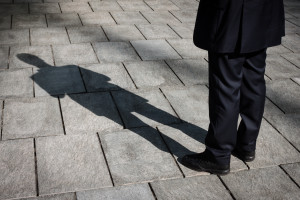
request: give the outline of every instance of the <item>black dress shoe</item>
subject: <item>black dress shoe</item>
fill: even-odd
[[[242,160],[242,161],[249,162],[253,161],[255,158],[255,151],[246,151],[240,150],[236,148],[236,150],[235,148],[232,152],[232,156],[233,155]]]
[[[213,174],[224,175],[229,173],[230,171],[230,165],[221,165],[217,164],[214,162],[212,160],[206,153],[203,152],[201,153],[186,155],[181,159],[182,164],[194,170],[199,171],[205,171]]]

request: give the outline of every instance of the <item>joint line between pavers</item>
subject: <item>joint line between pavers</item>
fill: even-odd
[[[182,80],[180,78],[171,67],[166,61],[165,59],[164,61],[169,68],[175,75],[184,86],[186,86]]]
[[[176,112],[175,108],[174,108],[169,100],[163,92],[161,88],[159,88],[160,91],[164,97],[168,102],[174,112],[179,120],[182,122],[186,122],[184,120],[180,118],[179,114]]]
[[[7,69],[10,69],[10,60],[11,52],[11,48],[9,45],[8,56],[7,65]]]
[[[183,24],[183,22],[177,17],[169,10],[167,11],[173,16],[180,22]]]
[[[37,159],[36,144],[36,140],[37,139],[33,138],[34,150],[34,156],[35,168],[35,172],[36,178],[35,176],[36,186],[36,192],[37,196],[39,196],[39,192],[38,177],[37,163]]]
[[[77,13],[77,15],[80,21],[82,26],[84,26],[81,18],[80,17],[79,13]]]
[[[91,9],[93,13],[94,11],[89,1],[88,3],[88,4]]]
[[[137,54],[141,61],[144,61],[141,56],[132,44],[130,40],[129,43],[134,50],[136,54]]]
[[[295,52],[291,49],[289,47],[285,46],[284,42],[283,44],[280,44],[289,50],[293,53],[297,53]]]
[[[300,185],[289,175],[291,174],[288,174],[286,170],[281,166],[283,165],[279,165],[280,169],[283,170],[286,175],[298,186],[299,189],[300,187]]]
[[[59,1],[58,4],[61,14],[62,12],[61,6]]]
[[[148,184],[148,185],[150,189],[155,200],[157,200],[157,197],[153,189],[151,184],[150,183],[149,181]]]
[[[264,97],[266,98],[270,101],[281,111],[282,111],[283,114],[286,114],[284,110],[279,107],[276,103],[271,100],[272,99],[267,96]]]
[[[110,41],[109,36],[108,38],[107,34],[104,29],[102,25],[100,27],[104,34],[108,42]],[[94,51],[95,51],[95,50],[94,49]],[[97,56],[97,58],[98,58],[98,57]]]
[[[87,92],[87,88],[85,82],[83,78],[83,73],[82,75],[81,67],[78,67],[81,79],[83,83],[85,90],[85,92]]]
[[[217,176],[223,185],[229,193],[233,200],[237,200],[236,199],[233,194],[225,183],[219,175],[217,175]]]
[[[51,45],[50,45],[52,57],[54,66],[56,66],[56,64],[54,56],[53,46]]]
[[[123,11],[125,11],[121,5],[120,5],[118,1],[115,1],[120,7],[122,10]]]
[[[291,78],[290,77],[291,81],[292,81],[298,85],[300,86],[300,83],[299,83],[295,81]]]
[[[35,97],[35,84],[33,83],[35,83],[34,79],[33,68],[31,68],[32,74],[32,83],[33,87],[32,85],[33,89],[33,97]]]
[[[174,50],[181,58],[182,60],[183,58],[179,52],[171,45],[167,39],[164,39]]]
[[[31,46],[31,42],[32,44],[31,39],[31,28],[28,29],[29,35],[29,46]]]
[[[99,58],[95,50],[94,46],[92,42],[90,42],[91,45],[94,53],[96,56],[98,63],[101,63]],[[107,36],[106,35],[106,37],[107,37]]]
[[[168,28],[169,26],[171,30],[172,29],[180,38],[181,39],[182,39],[184,38],[180,36],[180,34],[175,31],[170,25],[171,24],[167,24]]]
[[[60,98],[58,95],[57,100],[58,98],[59,107],[61,118],[62,125],[63,127],[64,135],[66,135],[66,133],[64,121],[62,109]]]
[[[70,45],[71,43],[72,45],[69,33],[67,29],[67,27],[65,27],[65,30],[67,34]]]
[[[143,15],[141,11],[138,11],[146,20],[150,25],[152,23]]]
[[[135,23],[134,25],[137,29],[142,35],[145,39],[146,41],[147,39],[145,36],[137,26]]]
[[[146,1],[143,1],[153,12],[154,10]]]
[[[108,11],[109,14],[117,25],[118,25],[117,21],[115,19],[111,13],[112,12]],[[121,6],[120,5],[120,7],[121,7]]]
[[[12,27],[13,15],[11,15],[11,18],[10,29],[12,29]]]
[[[45,15],[46,25],[48,29],[49,26],[48,21],[46,15],[47,14],[43,14]]]
[[[103,148],[99,133],[97,133],[98,138],[100,147],[105,161],[107,167],[111,180],[113,186],[114,188],[115,184],[112,177],[111,171],[109,167],[105,153]]]
[[[281,57],[285,60],[286,60],[297,68],[300,69],[300,67],[299,67],[289,60],[281,55],[279,56]]]
[[[1,119],[0,130],[1,128],[0,133],[0,141],[2,141],[2,135],[3,131],[4,119],[3,120],[4,116],[4,106],[5,102],[3,99],[2,104],[3,102],[1,109],[2,110]]]
[[[114,98],[110,90],[109,93],[111,97],[117,111],[120,117],[121,121],[123,125],[123,129],[126,129],[125,124],[125,123],[122,116],[120,111]]]
[[[138,88],[131,75],[123,62],[122,63],[122,64],[124,68],[129,76],[133,83],[137,90]]]

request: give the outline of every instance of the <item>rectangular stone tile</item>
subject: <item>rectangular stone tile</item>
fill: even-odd
[[[67,2],[65,3],[60,3],[60,7],[62,11],[62,13],[83,13],[92,12],[91,8],[87,2]]]
[[[26,69],[6,70],[0,71],[0,98],[21,97],[33,97],[33,82],[31,78],[30,78],[32,74],[32,69]]]
[[[0,30],[5,29],[10,29],[11,27],[11,16],[9,15],[4,15],[0,17]]]
[[[54,65],[52,51],[50,46],[14,46],[16,47],[11,47],[10,56],[10,62],[9,60],[10,65],[10,69],[13,68],[33,68],[31,67],[37,68],[48,67],[49,65],[52,66]]]
[[[34,81],[35,91],[35,95],[38,96],[43,96],[63,94],[77,93],[81,92],[85,92],[85,90],[82,79],[80,75],[80,72],[77,66],[73,66],[69,65],[70,66],[58,67],[50,67],[38,69],[34,69],[34,74],[32,77]]]
[[[175,50],[164,40],[140,40],[138,41],[133,41],[131,42],[134,47],[143,60],[155,60],[174,59],[181,59],[181,58]]]
[[[199,2],[194,0],[170,0],[182,10],[197,10],[199,5]]]
[[[117,1],[119,4],[123,9],[123,10],[128,11],[151,11],[152,9],[143,1],[137,0],[139,1],[135,0],[132,0],[128,1],[120,0],[122,1]]]
[[[260,133],[257,140],[256,157],[254,161],[247,163],[250,168],[261,168],[276,165],[289,163],[296,162],[300,162],[300,153],[285,139],[269,124],[264,120],[263,121],[261,127]]]
[[[45,15],[35,14],[24,14],[22,15],[13,15],[12,20],[12,28],[26,28],[43,27],[47,27]]]
[[[61,103],[64,122],[66,134],[73,134],[94,133],[98,132],[105,131],[119,130],[124,128],[117,110],[109,93],[88,93],[86,94],[79,94],[66,96],[61,99]]]
[[[72,0],[44,0],[45,3],[49,3],[58,2],[72,2]]]
[[[103,28],[106,34],[110,41],[124,41],[137,40],[141,40],[145,39],[144,37],[137,28],[133,25],[115,25],[111,26],[103,26]]]
[[[175,4],[170,1],[166,0],[148,0],[144,1],[155,11],[164,10],[179,10],[179,9]]]
[[[149,24],[149,22],[139,13],[141,12],[133,11],[113,11],[111,13],[114,19],[116,20],[117,24]]]
[[[68,31],[71,42],[72,43],[78,43],[93,42],[108,41],[106,36],[101,27],[79,26],[81,27],[68,27],[67,30]]]
[[[57,13],[61,13],[60,7],[59,7],[58,3],[31,3],[33,4],[29,4],[30,12],[32,14],[42,14]]]
[[[171,200],[192,199],[203,199],[210,200],[219,199],[230,200],[232,199],[229,193],[217,176],[210,176],[201,176],[189,178],[184,178],[162,181],[152,182],[151,185],[158,200]]]
[[[167,40],[174,49],[184,58],[203,58],[207,57],[207,53],[208,54],[206,50],[203,50],[195,46],[192,39],[169,39]]]
[[[237,199],[245,199],[249,200],[262,199],[297,199],[300,193],[298,188],[290,179],[278,166],[273,167],[261,169],[257,169],[228,174],[227,176],[222,176],[221,178],[225,183],[233,195]]]
[[[6,69],[8,66],[8,61],[9,47],[0,47],[0,69]]]
[[[300,86],[296,84],[296,83],[289,79],[285,79],[287,80],[280,80],[272,81],[271,83],[267,84],[267,92],[266,94],[268,98],[269,98],[286,113],[299,113],[300,111],[300,100],[299,102],[300,96]]]
[[[289,174],[289,175],[299,186],[300,184],[300,163],[294,163],[292,164],[288,164],[280,166]]]
[[[287,7],[285,8],[287,12],[297,18],[300,18],[300,7],[299,6],[297,7]]]
[[[293,64],[299,68],[300,68],[300,57],[299,53],[291,53],[289,54],[282,54],[281,56],[283,57]]]
[[[161,92],[157,89],[151,90],[139,90],[133,91],[135,90],[120,91],[112,92],[115,101],[120,112],[122,118],[125,124],[125,127],[128,128],[144,126],[155,126],[163,124],[170,124],[174,123],[179,122],[179,120],[168,102],[164,97]]]
[[[75,13],[65,13],[61,14],[54,13],[52,14],[46,14],[47,21],[48,23],[48,27],[57,27],[74,26],[80,26],[82,25],[80,20],[77,14]]]
[[[17,200],[77,200],[76,198],[76,194],[74,193],[65,193],[61,194],[55,194],[42,196],[29,198],[19,199]]]
[[[0,13],[4,15],[15,14],[28,14],[28,4],[2,4],[0,7]]]
[[[127,42],[100,42],[98,43],[94,43],[93,46],[98,57],[101,63],[102,62],[119,62],[136,60],[140,60],[139,56],[136,53],[133,47]]]
[[[80,69],[81,70],[83,79],[88,92],[113,90],[129,88],[135,88],[135,87],[126,70],[122,64],[120,63],[108,63],[104,64],[99,64],[87,65]]]
[[[34,145],[32,139],[26,139],[22,140],[18,140],[0,141],[0,172],[0,199],[5,199],[18,198],[23,197],[36,196],[36,184],[34,152]]]
[[[172,157],[168,151],[162,139],[156,129],[148,127],[141,128],[130,130],[125,130],[117,132],[104,134],[100,134],[100,137],[114,183],[118,185],[162,179],[173,178],[182,176]]]
[[[37,167],[39,182],[39,192],[41,195],[46,194],[67,192],[103,187],[112,186],[111,180],[109,174],[97,135],[95,134],[91,134],[87,135],[83,134],[83,135],[47,137],[36,138]]]
[[[282,45],[286,47],[296,53],[296,52],[300,52],[300,36],[296,34],[292,34],[290,35],[286,35],[286,36],[282,38]]]
[[[145,11],[141,12],[144,17],[152,24],[172,24],[180,22],[179,20],[175,18],[172,14],[167,11],[162,11],[144,12]]]
[[[91,25],[112,25],[116,24],[114,20],[108,12],[101,11],[103,12],[97,12],[89,13],[79,14],[83,24],[83,25],[87,26],[86,25],[90,26]]]
[[[300,33],[300,27],[296,25],[295,25],[292,23],[286,20],[285,21],[285,34],[293,34]]]
[[[136,62],[126,62],[124,63],[128,71],[138,88],[152,87],[179,85],[183,85],[180,81],[164,61],[138,61]]]
[[[70,42],[65,28],[63,27],[53,27],[51,28],[34,28],[30,29],[31,39],[31,44],[34,45],[56,44],[70,44]]]
[[[14,3],[42,3],[42,0],[14,0]]]
[[[58,98],[46,97],[48,98],[30,98],[15,100],[6,100],[5,102],[4,115],[2,140],[21,138],[44,136],[57,135],[64,134],[61,116],[59,107]]]
[[[178,87],[174,88],[168,87],[162,88],[163,93],[166,95],[167,99],[168,99],[178,115],[183,120],[191,122],[205,120],[209,119],[208,99],[208,90],[206,86],[205,86],[195,85],[197,86],[183,87]]]
[[[90,43],[84,43],[82,44],[61,45],[54,45],[53,48],[54,57],[56,65],[64,65],[77,64],[81,64],[98,63],[98,61],[94,51]]]
[[[268,55],[277,54],[284,54],[293,52],[282,45],[279,45],[277,46],[267,48],[267,53]]]
[[[208,64],[206,60],[202,58],[203,59],[191,60],[193,59],[173,60],[168,60],[166,61],[175,73],[185,85],[206,84],[208,83]]]
[[[181,36],[181,38],[188,39],[192,39],[193,37],[194,28],[194,24],[189,24],[183,23],[185,24],[179,23],[177,24],[171,24],[169,25],[175,32]]]
[[[298,84],[300,87],[300,77],[293,77],[292,80]]]
[[[287,20],[294,24],[298,26],[300,26],[300,19],[298,18],[290,18]],[[287,17],[286,16],[286,18],[287,18]]]
[[[0,46],[8,46],[17,45],[21,45],[26,44],[24,45],[29,45],[29,30],[27,29],[22,29],[18,30],[0,30],[0,36],[1,40],[0,41]]]
[[[99,200],[97,199],[106,200],[125,199],[136,200],[140,200],[141,198],[144,200],[154,200],[154,197],[151,191],[151,190],[147,184],[139,184],[137,185],[121,186],[110,188],[104,188],[102,189],[85,191],[77,192],[77,199],[80,200]]]
[[[91,6],[94,12],[105,11],[122,11],[122,9],[119,4],[115,1],[92,1],[88,3],[91,5]]]
[[[138,28],[143,34],[147,39],[160,39],[179,38],[179,37],[169,26],[165,25],[137,25]]]
[[[276,55],[269,55],[266,60],[266,70],[265,74],[273,80],[283,78],[291,78],[289,77],[300,75],[300,69],[295,66],[289,62],[285,59]]]
[[[173,15],[183,23],[195,23],[196,21],[197,11],[191,10],[180,10],[176,11],[170,11]]]

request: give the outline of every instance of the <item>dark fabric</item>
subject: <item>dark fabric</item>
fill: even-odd
[[[229,164],[231,151],[236,147],[243,150],[251,151],[255,150],[256,142],[260,127],[264,109],[265,97],[266,89],[264,77],[266,54],[266,48],[257,52],[242,54],[221,54],[209,51],[209,114],[210,122],[207,135],[205,141],[206,147],[215,157],[220,164]],[[237,127],[239,112],[242,119],[237,132]]]
[[[264,48],[279,45],[281,42],[281,37],[285,35],[284,12],[283,0],[201,0],[199,4],[193,39],[196,46],[203,49],[220,53],[231,53],[235,52],[242,53],[247,53],[257,51]]]

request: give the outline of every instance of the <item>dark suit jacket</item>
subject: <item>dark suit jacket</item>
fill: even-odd
[[[229,53],[233,52],[246,53],[256,51],[268,47],[278,45],[281,43],[281,37],[285,35],[284,24],[284,11],[283,0],[201,0],[199,4],[193,39],[196,46],[203,49],[220,53]]]

